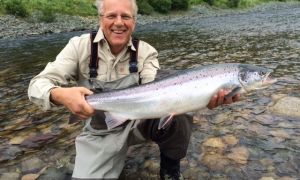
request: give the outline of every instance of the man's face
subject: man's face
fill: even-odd
[[[112,51],[114,52],[112,53],[118,53],[126,46],[130,39],[130,37],[135,27],[135,20],[133,14],[133,8],[132,4],[130,0],[105,0],[103,6],[103,14],[101,14],[100,22],[100,26],[103,31],[105,36],[109,43]]]

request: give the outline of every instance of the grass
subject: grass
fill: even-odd
[[[85,16],[97,16],[97,10],[94,4],[94,0],[0,0],[0,15],[7,14],[12,14],[21,17],[25,17],[30,16],[35,12],[39,12],[41,15],[41,21],[50,22],[55,20],[55,14],[63,14]],[[196,5],[205,3],[214,6],[222,8],[246,8],[255,6],[263,3],[273,1],[277,1],[275,0],[189,0],[190,5]],[[290,1],[292,0],[276,0],[278,1]],[[149,0],[142,0],[146,2]]]
[[[5,13],[14,14],[6,10],[12,6],[20,8],[24,7],[29,14],[31,14],[36,11],[43,11],[45,10],[49,12],[65,14],[71,15],[88,16],[93,16],[97,14],[97,11],[95,6],[94,5],[94,0],[0,0],[0,14],[7,14]],[[21,2],[21,6],[20,7],[19,2]]]

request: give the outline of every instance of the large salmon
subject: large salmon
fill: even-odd
[[[108,129],[114,128],[127,120],[161,118],[160,128],[175,115],[194,111],[206,107],[213,95],[217,93],[221,88],[232,90],[231,94],[248,92],[248,91],[265,88],[277,80],[269,78],[271,70],[265,68],[247,64],[218,64],[214,65],[203,66],[191,69],[184,70],[157,81],[142,85],[125,89],[95,94],[86,97],[87,102],[95,109],[105,111],[106,119],[105,119]]]

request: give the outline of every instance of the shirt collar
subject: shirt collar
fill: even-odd
[[[103,41],[107,42],[104,35],[102,29],[101,31],[100,27],[96,35],[96,36],[93,41],[95,43],[102,41]],[[128,49],[130,46],[131,50],[136,51],[136,49],[133,45],[132,41],[132,37],[130,37],[130,40],[127,45]]]

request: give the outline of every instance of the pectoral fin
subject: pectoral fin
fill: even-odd
[[[163,117],[160,119],[158,127],[159,131],[161,129],[165,129],[167,126],[168,128],[168,126],[172,121],[174,114],[171,114],[171,115]]]
[[[229,99],[233,97],[234,96],[239,93],[242,88],[239,86],[236,87],[228,94],[224,96],[225,99]]]
[[[112,129],[122,124],[127,120],[128,120],[128,118],[121,114],[108,112],[104,112],[105,116],[106,116],[105,118],[106,126],[107,124],[108,129]]]

